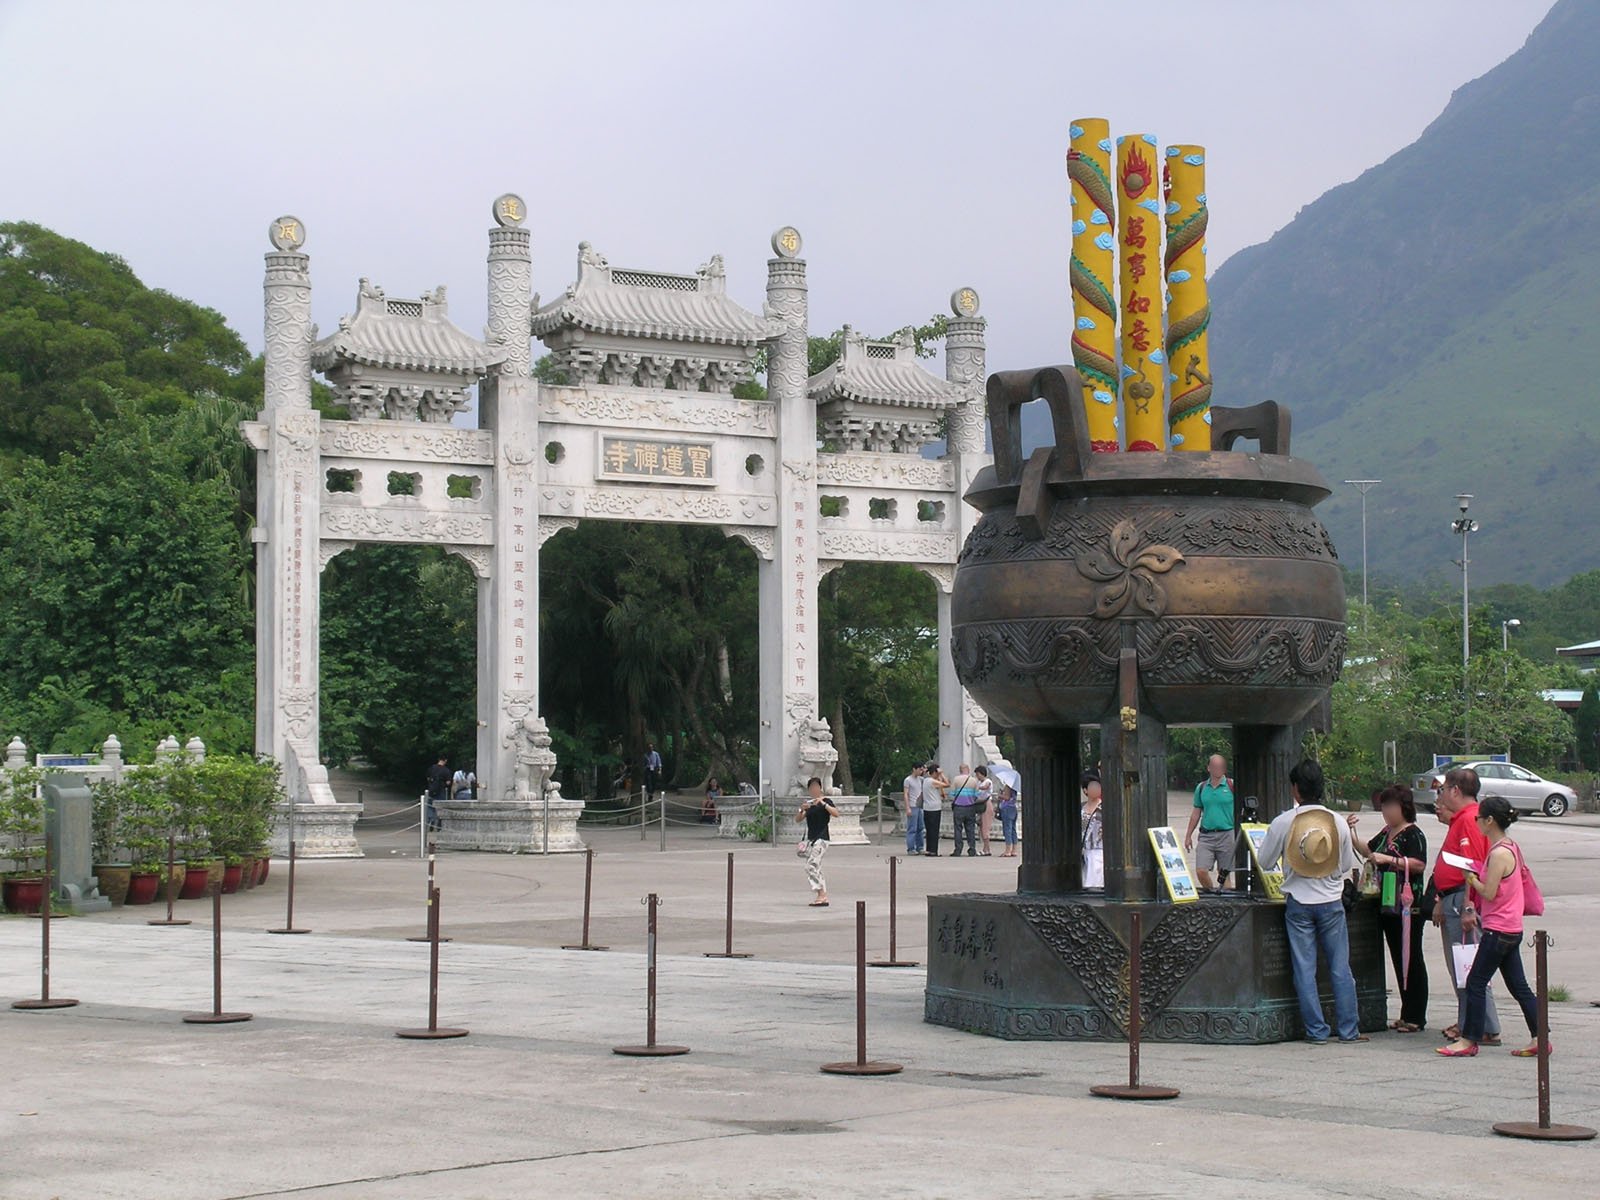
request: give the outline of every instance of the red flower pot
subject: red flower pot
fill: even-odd
[[[28,878],[7,878],[3,884],[3,898],[6,909],[12,913],[31,914],[40,913],[42,906],[44,893],[45,881],[43,877],[32,877]]]
[[[208,879],[207,863],[194,863],[188,865],[178,897],[185,900],[199,899],[205,896]]]
[[[257,859],[256,866],[256,885],[259,886],[265,883],[268,876],[270,864],[270,859],[267,855],[263,855]]]
[[[240,890],[243,871],[243,864],[225,865],[221,887],[222,894],[234,894]]]
[[[158,894],[161,880],[157,872],[135,872],[131,875],[125,905],[140,905],[152,903]]]

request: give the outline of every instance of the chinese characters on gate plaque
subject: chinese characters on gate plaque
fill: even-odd
[[[658,480],[691,485],[714,485],[711,443],[602,437],[599,476],[608,479]]]

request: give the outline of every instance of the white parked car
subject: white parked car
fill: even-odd
[[[1471,767],[1480,777],[1479,800],[1495,796],[1504,797],[1518,813],[1539,813],[1551,817],[1561,817],[1577,804],[1577,793],[1566,785],[1544,779],[1535,773],[1512,763],[1466,759],[1419,774],[1412,779],[1413,802],[1420,808],[1433,809],[1446,771],[1453,768]]]

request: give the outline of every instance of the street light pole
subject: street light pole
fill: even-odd
[[[1471,705],[1471,692],[1469,674],[1470,639],[1469,624],[1469,536],[1480,529],[1478,522],[1467,517],[1473,494],[1458,494],[1456,498],[1461,516],[1451,526],[1452,530],[1461,535],[1463,548],[1460,563],[1462,574],[1462,652],[1464,711],[1464,753],[1471,755],[1470,715]]]
[[[1362,532],[1362,576],[1363,634],[1368,631],[1368,566],[1367,543],[1367,491],[1383,481],[1374,479],[1344,480],[1345,485],[1355,486],[1361,496]]]
[[[1502,621],[1502,644],[1503,654],[1509,654],[1509,643],[1508,630],[1512,627],[1520,627],[1521,623],[1520,619],[1512,618]],[[1503,673],[1508,679],[1509,671],[1509,662],[1503,662]]]

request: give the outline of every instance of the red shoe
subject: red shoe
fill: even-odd
[[[1453,1049],[1447,1046],[1436,1048],[1435,1053],[1443,1057],[1473,1057],[1478,1055],[1478,1044],[1470,1044],[1464,1049]]]
[[[1537,1048],[1520,1048],[1509,1052],[1513,1056],[1523,1058],[1535,1058],[1538,1054]],[[1545,1043],[1545,1051],[1547,1057],[1553,1054],[1554,1047],[1552,1042]]]

